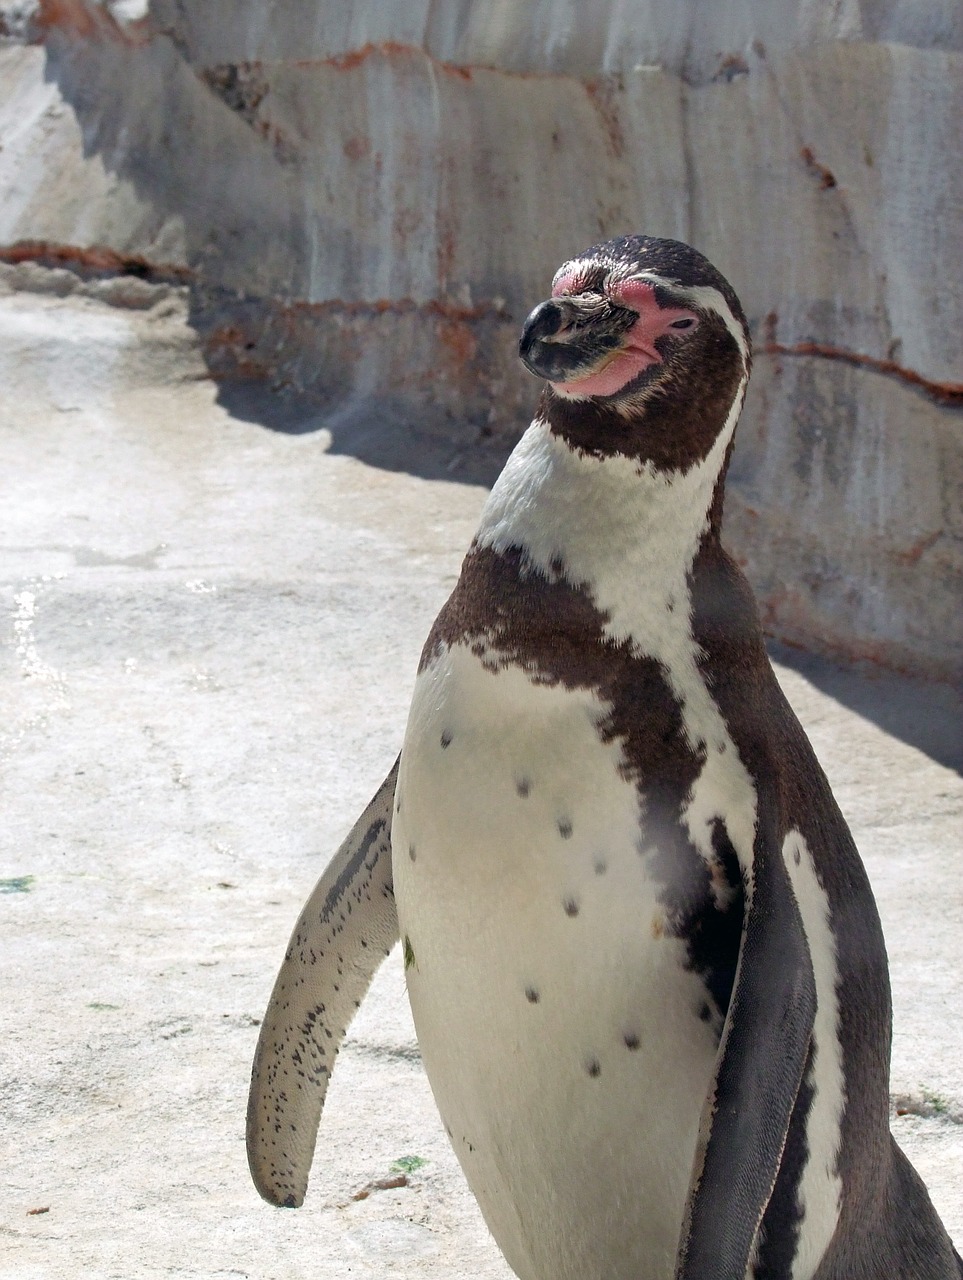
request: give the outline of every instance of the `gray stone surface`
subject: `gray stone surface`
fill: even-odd
[[[0,1067],[0,1279],[169,1278],[510,1280],[450,1154],[417,1058],[398,953],[387,963],[353,1027],[333,1080],[307,1203],[297,1213],[259,1202],[247,1175],[242,1136],[247,1083],[259,1019],[297,912],[326,860],[395,757],[422,638],[454,580],[484,495],[455,445],[410,434],[362,409],[332,413],[209,382],[183,289],[122,280],[78,286],[72,273],[18,270],[0,297],[0,468],[4,489],[0,529],[0,975],[5,1014]],[[894,1129],[925,1179],[958,1245],[963,1241],[963,919],[959,702],[945,687],[850,673],[785,650],[779,670],[850,819],[876,888],[890,951],[895,1004]],[[407,1186],[356,1196],[408,1155],[424,1159]]]
[[[954,0],[851,0],[653,4],[461,3],[264,4],[264,0],[154,0],[151,4],[45,0],[25,28],[26,3],[8,1],[9,27],[38,41],[0,46],[0,259],[68,260],[87,270],[128,268],[190,285],[192,319],[211,369],[259,374],[280,385],[312,388],[330,403],[363,394],[470,445],[489,435],[506,444],[523,428],[532,386],[513,356],[518,326],[566,256],[603,237],[638,229],[694,242],[733,280],[755,331],[757,368],[733,475],[732,540],[756,584],[771,630],[785,639],[944,678],[963,671],[963,632],[955,615],[963,584],[963,450],[960,446],[963,208],[959,121],[963,113],[963,12]]]

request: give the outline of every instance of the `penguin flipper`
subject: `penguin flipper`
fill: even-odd
[[[757,835],[737,972],[716,1063],[715,1076],[704,1107],[676,1267],[676,1280],[745,1280],[758,1228],[774,1187],[810,1045],[816,1008],[815,979],[803,921],[777,840]]]
[[[272,992],[255,1051],[247,1116],[247,1152],[252,1177],[259,1193],[275,1206],[296,1207],[303,1203],[330,1073],[342,1039],[376,971],[399,936],[392,877],[390,833],[399,759],[325,870],[300,914]]]

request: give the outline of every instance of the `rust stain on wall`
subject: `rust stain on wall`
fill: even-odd
[[[819,185],[821,190],[833,189],[838,185],[837,180],[830,170],[818,162],[812,149],[805,145],[800,151],[800,155],[809,170],[819,181]]]
[[[374,57],[380,57],[386,60],[408,60],[415,58],[420,61],[429,61],[441,72],[466,80],[472,80],[472,67],[444,61],[435,58],[422,48],[396,41],[368,42],[356,49],[322,58],[292,60],[290,65],[302,68],[311,68],[319,66],[328,66],[340,71],[352,71]]]
[[[827,344],[812,342],[788,344],[771,341],[764,341],[760,348],[763,353],[776,356],[803,357],[807,356],[839,361],[897,378],[919,389],[939,403],[954,406],[963,406],[963,383],[934,381],[891,360],[875,357]]]
[[[626,142],[618,107],[618,97],[624,87],[615,77],[604,77],[599,79],[585,81],[585,87],[589,100],[599,116],[612,156],[616,158],[622,158],[626,149]]]
[[[935,530],[920,538],[904,551],[896,553],[896,559],[902,563],[911,566],[916,565],[925,553],[937,543],[943,535],[943,530]]]
[[[439,59],[422,47],[397,41],[366,42],[356,49],[323,57],[281,60],[285,66],[308,70],[320,67],[329,67],[338,71],[353,71],[375,57],[390,62],[416,61],[431,64],[437,73],[470,82],[479,71],[517,80],[536,80],[581,79],[567,72],[505,69],[488,63],[465,64]],[[276,64],[268,60],[253,59],[237,64],[251,70],[265,70]],[[81,0],[69,0],[77,4]]]
[[[20,240],[11,245],[0,246],[0,262],[12,265],[29,262],[48,267],[60,267],[73,270],[82,275],[110,276],[117,275],[130,275],[155,283],[189,284],[196,279],[196,274],[191,268],[177,264],[152,262],[141,255],[120,253],[102,246],[81,246],[61,244],[44,240]]]
[[[90,5],[83,0],[40,0],[39,9],[35,21],[37,27],[42,33],[58,29],[87,40],[106,39],[131,47],[140,47],[148,44],[152,36],[147,18],[122,25],[117,22],[106,7]]]
[[[477,351],[477,340],[470,326],[462,320],[452,320],[441,325],[438,332],[440,341],[451,355],[458,366],[464,366],[472,361]]]

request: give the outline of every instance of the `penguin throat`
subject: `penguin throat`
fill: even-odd
[[[608,616],[613,638],[632,636],[649,651],[663,651],[662,632],[676,634],[689,626],[689,576],[699,548],[718,533],[714,523],[721,505],[721,479],[732,431],[719,433],[706,457],[684,470],[660,471],[652,463],[617,454],[602,457],[574,449],[547,421],[536,419],[507,463],[484,508],[475,544],[505,554],[517,550],[530,570],[553,582],[561,578],[586,590]]]
[[[641,393],[629,404],[618,406],[595,400],[575,400],[560,396],[550,387],[543,390],[536,417],[546,423],[553,434],[582,456],[601,459],[623,457],[666,474],[683,473],[701,465],[723,440],[722,453],[726,452],[742,405],[746,383],[745,378],[697,397],[680,397],[657,385]]]

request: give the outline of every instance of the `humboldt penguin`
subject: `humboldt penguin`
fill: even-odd
[[[890,994],[883,937],[868,878],[823,772],[771,669],[749,584],[720,541],[724,479],[750,374],[750,330],[733,288],[698,251],[675,241],[633,235],[594,246],[564,265],[521,331],[520,358],[544,383],[534,419],[492,490],[454,591],[431,629],[422,656],[401,756],[307,903],[277,980],[256,1053],[248,1123],[249,1159],[258,1190],[276,1205],[302,1203],[324,1096],[338,1044],[377,966],[400,936],[414,1022],[427,1075],[454,1149],[494,1237],[519,1280],[959,1280],[961,1264],[919,1178],[889,1133]]]

